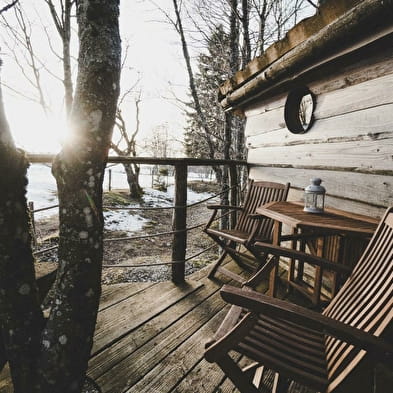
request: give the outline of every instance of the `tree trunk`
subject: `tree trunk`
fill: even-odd
[[[249,25],[250,19],[249,15],[250,7],[250,1],[248,0],[242,0],[242,18],[243,36],[244,46],[242,56],[242,68],[243,68],[250,62],[251,58],[251,43],[249,29]]]
[[[99,302],[103,244],[102,183],[114,123],[119,87],[121,54],[118,22],[119,0],[77,1],[77,12],[80,48],[77,88],[71,117],[73,128],[73,136],[52,164],[58,187],[60,224],[59,241],[59,266],[49,318],[45,325],[38,302],[38,293],[35,280],[25,194],[27,161],[24,154],[15,148],[6,122],[0,94],[0,217],[0,324],[3,350],[10,364],[15,393],[76,393],[81,391],[90,353]]]
[[[230,69],[229,71],[231,77],[238,69],[239,65],[239,32],[237,20],[237,12],[238,0],[231,0],[230,29],[230,56],[229,61]],[[232,135],[233,131],[233,114],[229,112],[225,112],[224,137],[224,159],[229,160],[231,157]],[[222,204],[229,205],[229,178],[228,169],[226,166],[223,171],[222,184],[222,190],[224,192],[221,197]],[[221,227],[224,229],[228,229],[230,220],[228,215],[224,215],[221,219]],[[224,209],[223,214],[228,213]]]
[[[218,184],[222,184],[223,175],[223,171],[221,167],[217,165],[213,165],[212,168],[215,174],[216,180],[216,181]]]
[[[54,299],[49,320],[43,335],[43,344],[46,348],[41,357],[41,370],[47,389],[51,386],[52,391],[61,392],[79,391],[82,385],[91,348],[101,289],[100,283],[103,252],[103,236],[102,187],[104,172],[114,124],[119,87],[121,52],[118,25],[119,1],[96,0],[92,1],[77,2],[77,11],[80,45],[78,76],[76,90],[71,114],[72,138],[56,158],[52,168],[58,187],[60,224],[59,233],[59,265]]]
[[[220,199],[220,203],[223,205],[229,205],[229,181],[228,168],[225,166],[223,169],[221,187],[221,192],[223,192],[221,195]],[[229,222],[228,209],[222,209],[222,216],[220,220],[220,228],[223,229],[228,229],[229,225]]]
[[[35,278],[28,221],[28,213],[25,195],[27,182],[26,175],[28,164],[27,160],[23,152],[16,149],[13,143],[5,116],[0,88],[0,236],[0,319],[1,341],[0,365],[2,369],[6,359],[9,361],[15,392],[26,392],[31,391],[31,383],[34,379],[40,334],[43,323],[43,318],[38,302],[38,293]]]
[[[63,66],[64,80],[63,80],[65,95],[65,105],[66,109],[67,117],[69,116],[71,111],[73,98],[73,93],[72,72],[71,68],[70,47],[70,36],[67,36],[63,42]]]
[[[62,36],[63,50],[63,72],[64,78],[63,80],[65,92],[65,103],[67,118],[69,117],[72,108],[73,94],[72,72],[71,65],[70,45],[71,35],[71,18],[72,0],[66,0],[64,6],[64,13],[63,32]]]
[[[191,60],[186,39],[185,38],[180,12],[177,0],[173,0],[173,3],[176,16],[176,29],[180,36],[182,46],[183,56],[186,63],[186,66],[189,79],[189,84],[191,93],[194,103],[195,107],[195,111],[197,112],[201,127],[204,131],[209,151],[209,155],[211,159],[215,159],[215,150],[207,120],[201,106],[195,83],[194,75],[192,69],[191,64]]]
[[[138,165],[128,164],[123,164],[126,173],[128,185],[129,185],[130,197],[134,199],[140,199],[143,194],[143,190],[140,185],[139,182],[140,167]]]

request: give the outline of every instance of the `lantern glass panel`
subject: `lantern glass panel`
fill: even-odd
[[[312,213],[319,213],[323,212],[324,208],[325,188],[321,184],[322,180],[319,178],[310,179],[311,184],[305,188],[305,193],[304,200],[305,204],[304,207],[304,211]]]
[[[324,194],[322,193],[306,192],[305,195],[305,211],[313,213],[319,213],[323,212],[324,208]]]

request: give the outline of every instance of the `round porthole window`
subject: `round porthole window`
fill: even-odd
[[[313,115],[315,107],[315,97],[307,87],[301,87],[290,92],[286,100],[284,116],[286,125],[289,131],[296,134],[306,133],[311,127],[314,119]]]

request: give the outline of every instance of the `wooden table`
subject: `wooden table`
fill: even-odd
[[[266,216],[274,220],[273,233],[273,244],[278,245],[291,237],[282,233],[283,225],[287,225],[292,235],[292,247],[297,249],[298,245],[301,251],[305,251],[307,246],[308,251],[315,255],[321,256],[332,261],[342,263],[352,267],[356,263],[378,225],[378,219],[326,207],[325,212],[318,214],[303,212],[304,205],[299,202],[273,202],[257,208],[256,213]],[[288,272],[288,284],[302,292],[311,299],[314,305],[318,305],[321,299],[322,279],[322,272],[319,267],[315,267],[315,277],[312,287],[304,281],[303,264],[298,263],[296,270],[296,261],[290,261]],[[277,265],[273,270],[270,277],[270,294],[275,296],[277,272]],[[330,297],[334,295],[339,285],[336,275],[333,275]]]

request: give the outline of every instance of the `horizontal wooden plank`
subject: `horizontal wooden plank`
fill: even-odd
[[[315,74],[318,79],[309,82],[308,86],[313,93],[317,96],[317,99],[327,93],[343,90],[349,87],[376,79],[393,73],[393,62],[391,61],[393,49],[389,47],[382,51],[381,50],[370,53],[354,63],[353,62],[334,69],[334,73],[327,73],[325,76],[320,73]],[[286,101],[287,93],[284,93],[267,98],[251,104],[244,109],[247,118],[260,115],[267,111],[284,106]],[[388,89],[385,94],[389,94]],[[374,92],[367,92],[369,94]]]
[[[89,363],[89,375],[94,379],[100,376],[109,370],[122,360],[131,354],[139,347],[143,345],[169,326],[186,315],[193,309],[199,305],[214,293],[219,290],[219,286],[212,282],[208,282],[190,295],[184,298],[170,308],[159,314],[148,321],[136,331],[134,331],[122,338],[114,344],[92,358]]]
[[[357,111],[393,103],[393,74],[388,74],[371,80],[367,80],[362,83],[342,87],[333,91],[316,94],[316,107],[314,113],[314,117],[316,120],[329,118]],[[270,131],[285,128],[284,109],[287,95],[282,95],[272,100],[253,105],[250,109],[246,110],[247,122],[245,136],[261,134]],[[319,90],[316,84],[313,88]],[[389,113],[386,112],[387,119]]]
[[[247,107],[244,111],[246,117],[249,118],[256,117],[262,115],[266,112],[275,110],[275,109],[284,107],[287,97],[287,93],[284,93],[263,101],[254,103]]]
[[[204,350],[204,343],[208,338],[212,337],[227,312],[227,307],[219,312],[212,318],[200,329],[168,356],[164,359],[142,379],[135,385],[126,392],[129,393],[148,393],[155,392],[166,393],[171,392],[179,380],[183,379],[189,369],[193,368],[203,358]]]
[[[181,381],[172,391],[171,393],[199,393],[203,392],[236,393],[240,393],[235,388],[232,382],[226,383],[224,388],[223,383],[224,379],[228,380],[223,372],[217,364],[208,362],[203,358]],[[240,357],[238,353],[233,353],[234,360],[238,360]],[[239,364],[241,368],[244,364]]]
[[[280,145],[308,143],[317,143],[336,140],[361,137],[365,139],[375,139],[382,135],[393,133],[393,119],[391,115],[393,112],[393,104],[388,104],[380,106],[373,107],[328,118],[316,120],[308,132],[304,134],[292,134],[285,126],[280,128],[283,124],[283,112],[282,115],[282,121],[278,119],[279,114],[277,109],[271,113],[269,120],[266,124],[266,129],[262,118],[254,118],[247,120],[246,129],[247,138],[246,143],[248,148],[255,148],[268,145]],[[275,116],[274,120],[277,124],[273,124],[273,113]]]
[[[282,106],[277,108],[267,111],[257,116],[247,118],[245,129],[245,136],[248,137],[255,135],[261,135],[266,133],[284,128],[286,129],[286,126],[284,116],[284,107]]]
[[[393,204],[393,176],[372,175],[352,172],[341,172],[322,170],[313,170],[290,168],[252,167],[250,170],[250,177],[254,179],[281,182],[291,181],[291,186],[302,190],[308,185],[311,178],[318,177],[323,179],[323,183],[329,195],[338,198],[344,198],[377,206],[386,207]]]
[[[349,170],[355,170],[358,168],[365,170],[393,171],[393,138],[391,139],[379,140],[353,141],[337,143],[325,143],[305,145],[284,146],[274,147],[266,147],[258,149],[250,149],[248,152],[248,162],[251,164],[261,164],[274,166],[274,164],[297,166],[311,166],[340,167]]]
[[[103,285],[100,300],[99,311],[103,310],[127,298],[132,296],[145,289],[155,284],[152,282],[134,282],[132,283],[126,283],[107,285]]]
[[[173,323],[168,326],[166,324],[159,325],[161,328],[157,335],[152,338],[130,355],[125,358],[112,367],[104,374],[96,379],[103,393],[115,393],[124,391],[129,387],[135,384],[163,361],[165,361],[166,356],[174,351],[192,336],[198,332],[214,315],[218,313],[225,307],[225,302],[221,299],[216,286],[216,293],[203,302],[192,307],[192,304],[188,303],[188,312],[178,315],[177,319],[167,313],[167,317],[172,319]],[[139,331],[132,335],[136,337],[144,333]],[[203,342],[199,343],[203,348]]]
[[[393,74],[389,74],[384,76],[351,86],[322,94],[317,96],[317,103],[314,114],[316,119],[326,118],[377,106],[393,103]]]
[[[156,285],[145,290],[109,308],[104,310],[98,314],[92,354],[94,354],[113,343],[121,337],[139,326],[167,308],[198,289],[203,283],[188,282],[181,285],[176,285],[171,282],[165,282],[160,285]]]
[[[373,51],[368,50],[367,56],[359,55],[356,59],[345,63],[341,63],[339,67],[334,67],[333,72],[329,72],[325,74],[317,73],[316,76],[316,80],[310,82],[308,85],[311,91],[318,95],[324,93],[341,89],[371,80],[393,73],[393,62],[391,61],[393,53],[393,49],[391,45],[386,45],[383,50],[379,50],[378,46],[374,47]]]

